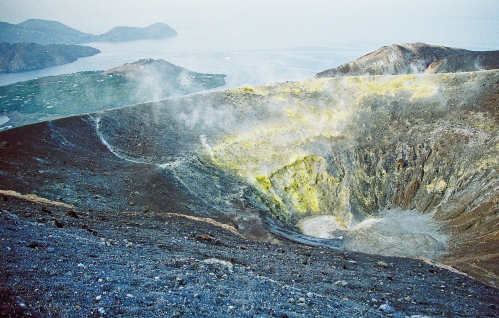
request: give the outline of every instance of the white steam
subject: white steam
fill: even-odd
[[[214,155],[212,147],[208,144],[207,140],[207,136],[205,134],[201,134],[199,137],[200,141],[203,146],[208,152],[211,155],[209,156],[213,156]]]

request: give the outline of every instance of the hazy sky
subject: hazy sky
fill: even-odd
[[[370,41],[384,45],[417,41],[468,48],[484,45],[491,49],[499,49],[499,0],[493,0],[289,0],[140,0],[0,0],[0,21],[18,23],[30,18],[55,20],[82,31],[97,34],[104,33],[116,25],[137,26],[146,26],[156,22],[162,22],[168,24],[180,33],[195,32],[200,28],[213,30],[213,40],[222,39],[246,46],[258,45],[277,46],[301,46],[366,41]]]

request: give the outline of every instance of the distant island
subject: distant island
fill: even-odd
[[[6,43],[4,42],[0,44],[0,73],[8,73],[28,71],[40,69],[53,66],[60,65],[76,61],[78,58],[90,56],[100,53],[100,50],[87,46],[55,44],[43,45],[32,43]]]
[[[156,23],[144,28],[119,26],[112,29],[106,33],[100,35],[96,35],[85,33],[67,26],[59,22],[37,19],[30,19],[18,24],[12,24],[4,22],[0,22],[0,42],[15,43],[59,44],[77,44],[93,42],[122,42],[147,39],[159,39],[177,36],[177,32],[166,24],[160,23]]]
[[[194,72],[162,60],[144,59],[105,71],[87,71],[63,75],[44,77],[29,81],[0,86],[0,131],[11,128],[41,121],[113,108],[197,92],[225,85],[224,74],[206,74]]]

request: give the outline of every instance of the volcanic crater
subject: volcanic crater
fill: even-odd
[[[491,286],[499,286],[499,132],[499,71],[478,69],[471,72],[423,74],[410,74],[390,75],[318,76],[309,80],[239,88],[135,105],[15,128],[0,133],[1,188],[69,204],[79,211],[104,211],[111,215],[121,211],[140,213],[153,212],[158,215],[169,213],[209,219],[234,229],[246,239],[276,246],[298,243],[315,248],[390,256],[425,257],[457,269]],[[437,56],[426,62],[426,67],[442,56]]]

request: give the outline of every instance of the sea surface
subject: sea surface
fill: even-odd
[[[375,41],[369,42],[354,40],[348,43],[329,43],[325,41],[310,41],[307,45],[297,46],[298,41],[288,43],[256,36],[251,37],[234,34],[238,32],[222,29],[218,30],[193,28],[181,29],[177,37],[158,40],[147,40],[118,43],[89,43],[83,44],[99,49],[101,53],[67,64],[34,71],[10,74],[0,74],[0,86],[46,76],[66,74],[82,71],[92,71],[105,70],[142,59],[161,59],[196,72],[223,74],[227,75],[225,88],[258,85],[277,82],[303,80],[307,79],[322,71],[356,59],[385,45],[394,44]],[[444,45],[474,50],[497,50],[497,44],[480,44],[466,45],[462,43],[444,43]]]
[[[219,45],[211,44],[207,41],[198,41],[192,38],[179,36],[173,38],[158,40],[147,40],[118,43],[88,43],[84,44],[100,49],[101,53],[90,57],[81,58],[72,63],[33,71],[9,74],[0,74],[0,86],[46,76],[66,74],[83,71],[105,70],[125,64],[148,58],[161,59],[196,72],[223,74],[227,75],[225,88],[238,87],[247,85],[251,86],[276,82],[302,80],[309,78],[319,72],[337,66],[355,59],[378,48],[375,44],[342,44],[319,46],[297,47],[274,47],[244,48],[234,45]]]

